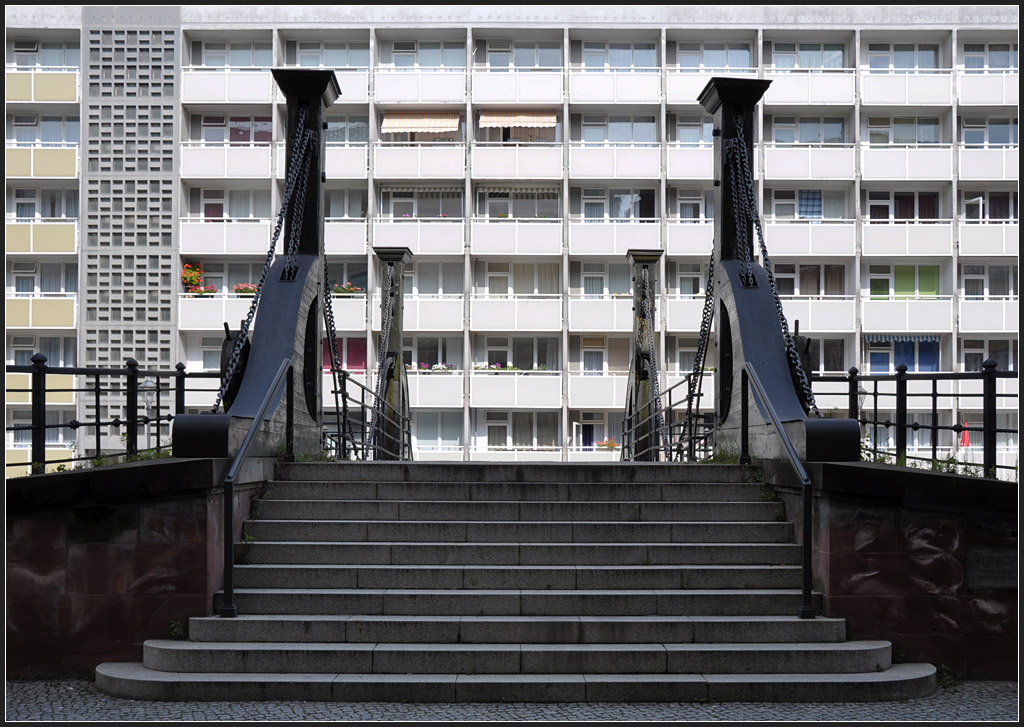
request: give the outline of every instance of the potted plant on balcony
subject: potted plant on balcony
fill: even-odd
[[[201,297],[217,294],[218,290],[214,285],[196,285],[188,289],[189,294]]]
[[[181,281],[184,287],[191,292],[191,288],[202,285],[202,280],[203,272],[201,264],[194,266],[190,264],[186,263],[181,272]]]
[[[253,296],[257,293],[259,289],[257,285],[253,283],[238,283],[233,286],[233,290],[236,295],[245,296]]]
[[[607,439],[603,440],[596,443],[595,447],[611,450],[617,449],[619,445],[616,442],[614,437],[610,437]]]
[[[363,289],[359,286],[355,286],[350,282],[346,282],[342,284],[335,283],[332,288],[331,295],[360,295],[363,293]]]

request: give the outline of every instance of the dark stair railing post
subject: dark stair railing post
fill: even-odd
[[[996,448],[997,444],[996,405],[996,363],[993,359],[989,358],[983,362],[983,456],[984,476],[992,478],[996,477]]]
[[[907,443],[907,370],[906,364],[899,364],[896,368],[897,373],[896,390],[896,463],[906,465]]]
[[[850,419],[859,420],[860,416],[859,404],[858,377],[858,369],[855,367],[851,367],[848,372],[849,376],[848,380],[849,384],[848,391],[848,407]]]
[[[45,428],[46,418],[46,356],[41,353],[35,353],[31,359],[33,367],[31,385],[32,393],[31,416],[32,425],[31,436],[31,474],[40,474],[44,472],[46,457],[45,449],[46,445],[46,432]]]
[[[126,442],[127,454],[132,455],[137,454],[138,448],[138,362],[133,358],[129,358],[126,363],[128,370],[126,378],[126,396],[127,420]]]
[[[184,363],[180,362],[175,365],[176,372],[175,375],[175,414],[185,414],[185,403],[186,381],[185,375],[186,367]]]

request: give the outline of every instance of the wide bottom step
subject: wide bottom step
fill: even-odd
[[[472,702],[837,702],[896,701],[927,696],[936,689],[935,668],[928,664],[899,664],[880,672],[849,674],[503,674],[487,675],[443,674],[253,674],[160,672],[148,669],[137,663],[106,663],[96,669],[97,686],[108,693],[125,698],[158,701],[237,701],[276,700],[430,702],[439,703]]]

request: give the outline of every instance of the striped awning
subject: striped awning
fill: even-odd
[[[548,128],[557,126],[557,117],[555,111],[484,111],[480,112],[479,128]]]
[[[940,336],[935,334],[865,334],[863,337],[865,341],[870,343],[875,342],[940,342]]]
[[[456,112],[386,112],[381,127],[381,133],[422,132],[443,132],[458,131],[460,127],[460,114]]]

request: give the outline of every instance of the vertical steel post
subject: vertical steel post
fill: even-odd
[[[396,460],[401,459],[409,411],[408,386],[403,357],[404,308],[403,287],[403,276],[405,267],[413,257],[409,248],[390,248],[378,247],[373,249],[381,264],[381,321],[384,326],[390,312],[390,325],[388,339],[384,342],[385,361],[378,363],[378,372],[385,377],[384,384],[377,390],[383,392],[382,400],[375,401],[377,427],[374,433],[374,459]],[[391,284],[389,289],[384,289],[389,268],[391,272]]]
[[[937,405],[938,393],[938,379],[933,377],[932,384],[931,404],[932,402],[930,437],[931,435],[931,447],[932,453],[931,457],[933,461],[937,460],[938,409]]]
[[[175,365],[176,372],[175,377],[175,414],[185,414],[186,370],[185,366],[181,361]]]
[[[848,402],[849,418],[859,420],[860,416],[858,393],[858,379],[857,381],[858,369],[855,367],[851,367],[848,372],[849,376],[848,381]]]
[[[738,463],[742,465],[750,464],[751,460],[749,453],[749,430],[748,407],[749,386],[747,369],[743,368],[741,371],[741,449]]]
[[[126,399],[127,419],[126,442],[127,454],[132,455],[136,454],[138,450],[138,362],[133,358],[129,358],[126,363],[128,370],[126,381]]]
[[[982,363],[983,375],[983,456],[984,476],[992,478],[996,478],[996,441],[997,437],[996,428],[996,363],[993,359],[989,358]]]
[[[46,423],[46,356],[41,353],[36,353],[31,358],[33,369],[31,376],[31,457],[30,470],[31,474],[40,474],[45,471]]]
[[[293,376],[294,366],[289,366],[286,376],[286,449],[284,461],[289,462],[295,462],[294,443],[294,391]]]
[[[902,460],[904,465],[906,464],[907,442],[907,381],[906,376],[907,368],[905,364],[898,364],[897,368],[896,393],[896,449],[897,465]]]

